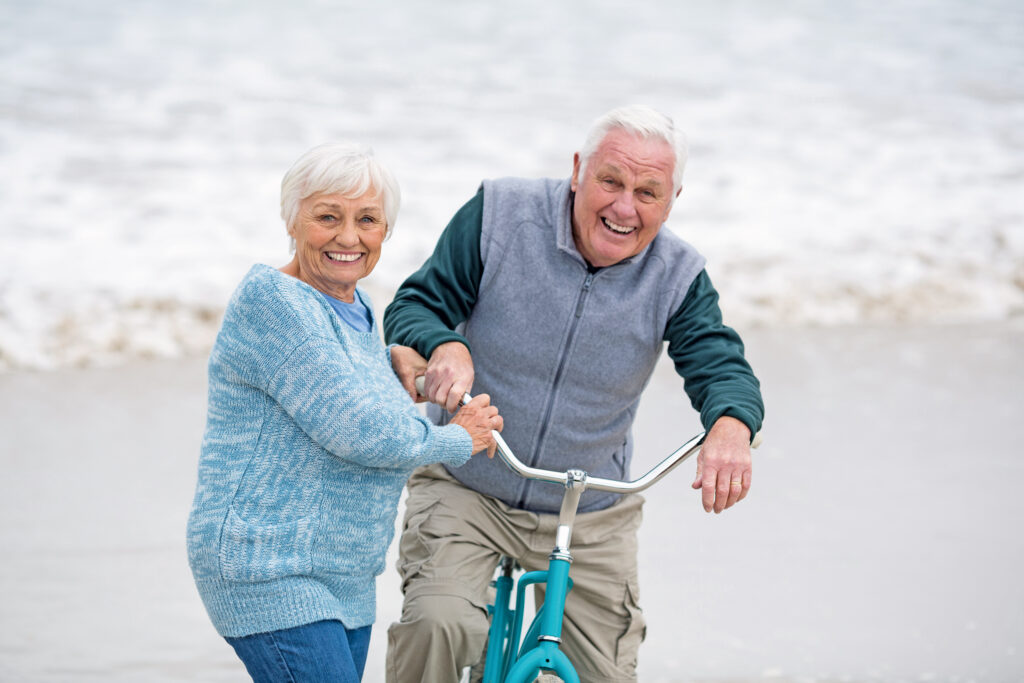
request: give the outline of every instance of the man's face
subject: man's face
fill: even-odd
[[[621,129],[611,129],[589,160],[581,175],[579,153],[575,155],[571,187],[575,193],[572,222],[576,247],[590,264],[597,267],[609,266],[639,253],[652,241],[667,218],[674,199],[672,177],[675,159],[671,146],[663,140],[641,138]]]

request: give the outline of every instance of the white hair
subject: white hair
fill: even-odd
[[[300,203],[308,197],[319,194],[340,194],[349,198],[358,198],[371,189],[378,194],[385,214],[386,226],[385,238],[390,235],[397,218],[400,201],[400,188],[393,174],[374,157],[373,150],[369,146],[346,143],[327,143],[312,148],[302,155],[285,174],[281,186],[281,215],[287,228],[291,228],[297,216]],[[290,244],[294,251],[294,238]]]
[[[674,152],[675,161],[673,171],[673,201],[682,185],[682,177],[688,154],[688,147],[685,134],[676,128],[671,118],[645,105],[630,105],[611,110],[599,118],[592,124],[579,155],[581,178],[589,160],[612,129],[621,129],[645,139],[658,139],[668,144]]]

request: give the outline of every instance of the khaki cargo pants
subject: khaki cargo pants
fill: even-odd
[[[474,674],[480,676],[488,626],[488,589],[501,554],[510,555],[527,571],[548,569],[548,556],[553,546],[557,516],[520,511],[460,485],[439,464],[418,469],[408,482],[408,495],[398,563],[404,597],[401,620],[388,629],[387,683],[457,683],[464,667],[476,665]],[[586,683],[622,683],[636,680],[637,652],[645,634],[645,622],[638,604],[637,563],[637,531],[641,521],[643,498],[636,494],[625,496],[609,509],[577,515],[570,549],[573,559],[570,574],[575,584],[566,601],[562,647]]]

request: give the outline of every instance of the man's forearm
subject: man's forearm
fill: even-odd
[[[677,373],[684,378],[684,386],[694,408],[700,411],[702,424],[709,430],[721,416],[733,417],[744,423],[753,435],[759,430],[764,416],[764,409],[759,383],[744,355],[743,344],[738,334],[731,328],[723,324],[717,293],[705,271],[695,281],[679,309],[670,320],[666,328],[665,340],[669,342],[668,353],[674,362]]]
[[[433,253],[424,264],[403,283],[385,312],[383,323],[385,337],[388,342],[410,346],[428,358],[436,347],[446,342],[455,341],[468,345],[465,339],[454,331],[455,327],[467,318],[475,303],[483,267],[480,255],[480,243],[483,197],[481,192],[463,206],[452,219],[440,237]]]

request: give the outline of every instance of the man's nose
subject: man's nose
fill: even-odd
[[[616,198],[613,205],[616,211],[625,216],[632,216],[636,214],[635,203],[635,199],[631,190],[627,188],[620,192]]]

